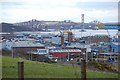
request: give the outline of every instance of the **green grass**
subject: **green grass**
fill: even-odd
[[[27,78],[80,78],[80,67],[64,66],[65,65],[55,64],[51,64],[39,62],[32,61],[20,59],[14,58],[3,56],[2,59],[2,74],[3,78],[16,78],[18,77],[17,68],[17,62],[20,61],[24,61],[24,77]],[[87,78],[117,78],[118,76],[118,74],[113,73],[103,72],[97,71],[87,70]]]

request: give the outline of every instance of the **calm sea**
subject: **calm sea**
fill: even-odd
[[[109,30],[103,29],[95,30],[89,29],[85,29],[86,31],[85,32],[81,32],[80,29],[73,29],[71,30],[75,36],[76,37],[81,37],[88,36],[101,35],[106,35],[110,34],[111,37],[115,36],[116,34],[117,36],[118,30],[119,29],[114,29],[116,28],[112,29],[107,29]],[[31,31],[27,32],[29,31],[19,32],[14,32],[17,34],[25,33],[28,34],[36,34],[37,35],[46,34],[50,35],[48,34],[57,34],[55,35],[60,34],[60,31],[59,30],[49,29],[51,31],[47,32],[39,31],[29,32]],[[107,27],[108,27],[108,26],[107,25]],[[113,27],[113,26],[112,25],[112,27]]]
[[[108,31],[104,29],[105,30],[96,30],[86,29],[86,31],[84,32],[79,31],[81,30],[75,29],[77,30],[72,30],[73,34],[74,32],[75,37],[79,37],[88,36],[101,35],[109,35],[109,33],[111,37],[115,36],[116,34],[117,36],[118,30],[108,30]]]

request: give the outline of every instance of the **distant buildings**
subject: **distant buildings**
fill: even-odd
[[[14,34],[6,33],[4,34],[0,34],[0,38],[3,39],[10,39],[8,40],[15,38],[17,36]]]
[[[11,42],[2,42],[1,45],[2,45],[1,49],[12,50],[13,44],[13,42],[9,41]]]
[[[111,52],[118,53],[120,53],[120,46],[119,42],[113,42],[109,44],[107,44],[107,52],[109,48],[109,45],[111,45]]]
[[[62,40],[61,36],[56,35],[58,36],[53,36],[52,39],[52,44],[59,45],[63,44],[62,43],[61,44]]]
[[[116,29],[120,28],[116,25],[117,26],[106,26],[103,28],[108,29]]]
[[[118,41],[118,36],[116,37],[112,37],[114,38],[114,42],[110,42],[109,36],[107,35],[101,34],[91,35],[93,36],[88,35],[80,38],[81,35],[78,36],[80,37],[74,37],[72,30],[60,30],[62,31],[52,32],[18,32],[14,34],[5,34],[2,36],[0,36],[0,49],[9,50],[12,52],[10,55],[12,54],[12,56],[16,57],[20,57],[22,55],[26,55],[32,58],[42,61],[40,57],[41,55],[44,56],[44,55],[58,61],[62,60],[65,61],[69,61],[73,59],[72,57],[78,55],[82,54],[83,56],[87,53],[89,53],[88,55],[92,56],[94,52],[99,53],[104,53],[109,51],[108,49],[110,48],[111,50],[110,52],[118,53],[120,52],[119,46],[120,48]],[[109,47],[109,43],[112,46],[110,47]],[[88,58],[91,59],[91,58],[92,57]],[[42,59],[44,58],[43,56]],[[85,32],[84,34],[86,34]],[[108,45],[106,45],[107,43]]]
[[[52,44],[60,45],[61,46],[65,46],[70,43],[73,42],[74,35],[73,34],[71,31],[64,31],[60,33],[60,35],[53,36],[52,39]]]
[[[74,35],[73,34],[71,31],[64,31],[63,33],[64,39],[64,43],[66,41],[71,43],[73,40]]]
[[[109,43],[110,41],[109,37],[106,35],[96,35],[94,36],[90,36],[82,37],[83,40],[87,43],[101,43],[99,42]]]

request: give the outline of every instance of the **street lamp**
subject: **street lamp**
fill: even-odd
[[[12,49],[12,56],[14,59],[14,44],[15,44],[13,40]]]

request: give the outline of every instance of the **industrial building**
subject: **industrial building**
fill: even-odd
[[[64,37],[64,41],[71,42],[73,41],[73,37],[74,37],[72,32],[68,31],[64,31],[63,34]]]
[[[17,56],[16,57],[20,55],[21,54],[28,54],[34,51],[37,51],[37,49],[45,49],[45,46],[43,44],[34,42],[35,41],[20,41],[13,43],[13,49],[12,47],[13,56]]]
[[[108,52],[109,46],[110,44],[111,48],[111,52],[120,53],[120,44],[117,42],[114,42],[110,43],[106,45],[107,49]]]
[[[49,55],[52,55],[54,59],[59,60],[64,60],[62,61],[71,60],[70,57],[70,55],[74,55],[72,56],[76,55],[80,55],[81,54],[81,50],[77,49],[54,49],[49,51]]]
[[[64,30],[66,31],[61,32],[60,35],[53,36],[52,39],[52,44],[58,45],[65,46],[70,43],[73,42],[74,36],[72,32],[70,31]]]

